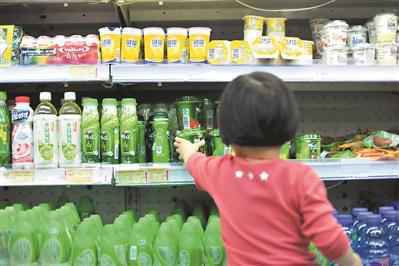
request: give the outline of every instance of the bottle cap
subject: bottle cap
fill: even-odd
[[[106,104],[111,105],[117,105],[117,100],[114,98],[105,98],[102,100],[102,104],[104,105],[108,105]]]
[[[40,96],[39,97],[40,101],[51,101],[51,92],[40,92]]]
[[[96,98],[84,97],[82,100],[82,105],[94,105],[98,106],[98,102]]]
[[[352,215],[348,214],[339,214],[341,215],[337,215],[337,220],[338,220],[340,224],[345,225],[352,225],[353,223],[353,219]]]
[[[0,91],[0,100],[5,101],[7,100],[7,93],[4,91]]]
[[[387,219],[391,221],[395,221],[397,218],[399,214],[399,211],[392,210],[390,211],[385,211],[382,215],[382,217]]]
[[[369,210],[366,208],[353,208],[352,211],[352,215],[355,217],[357,217],[359,213],[363,212],[367,212]]]
[[[135,98],[123,98],[121,102],[122,106],[124,104],[135,104],[137,103]]]
[[[381,206],[383,207],[379,207],[379,214],[382,214],[380,215],[384,216],[384,214],[386,211],[390,211],[395,210],[394,207],[390,206]]]
[[[374,215],[373,214],[372,212],[361,212],[363,213],[359,213],[357,217],[357,218],[360,222],[364,222],[367,221],[367,220],[370,215]]]
[[[371,226],[375,226],[380,224],[382,219],[381,215],[373,214],[374,215],[370,215],[367,220],[367,224]]]
[[[76,96],[75,92],[65,92],[64,95],[64,99],[67,100],[72,100],[72,101],[76,100]]]
[[[15,99],[16,104],[21,103],[30,103],[30,97],[26,96],[17,96]]]

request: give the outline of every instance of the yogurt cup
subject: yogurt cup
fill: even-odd
[[[373,20],[366,22],[366,26],[368,33],[368,37],[369,43],[374,44],[376,43],[376,29],[375,25],[374,20]]]
[[[243,17],[244,23],[244,40],[251,44],[257,40],[261,38],[263,33],[264,17],[248,15]]]
[[[379,65],[396,65],[397,63],[397,51],[398,49],[396,44],[386,43],[382,43],[384,44],[376,44],[376,63]]]
[[[186,28],[172,27],[171,28],[167,28],[167,57],[168,63],[187,63],[188,61],[188,49],[187,45],[188,37],[187,39],[188,31]]]
[[[379,43],[392,43],[396,41],[397,30],[398,26],[398,18],[395,14],[391,13],[382,13],[384,14],[379,14],[374,17],[374,22],[376,30],[376,42]]]
[[[229,41],[221,40],[214,40],[209,43],[208,54],[207,60],[209,64],[228,64],[230,63],[231,53],[231,45]]]
[[[348,30],[349,26],[348,25],[345,21],[340,20],[336,20],[326,24],[323,28],[322,32],[322,36],[323,48],[326,47],[345,47],[347,43],[348,35]]]
[[[147,62],[158,63],[162,63],[164,60],[165,37],[165,33],[163,29],[158,27],[149,27],[143,29],[144,37],[144,47],[145,61]]]
[[[375,56],[376,54],[375,47],[367,43],[363,43],[365,44],[360,44],[353,48],[352,51],[353,64],[358,65],[374,65],[375,63]]]
[[[283,59],[290,60],[296,60],[301,59],[304,51],[304,45],[303,41],[298,38],[294,37],[285,37],[281,42],[281,56]]]
[[[142,36],[143,35],[142,30],[137,28],[126,27],[122,29],[122,34],[121,57],[121,61],[124,63],[135,63],[139,62],[141,58]]]
[[[347,65],[348,63],[348,49],[345,47],[337,46],[339,47],[326,47],[324,48],[322,60],[324,64],[331,65]]]
[[[254,60],[251,47],[247,41],[239,40],[234,40],[236,41],[231,41],[231,58],[230,60],[232,64],[251,64]]]
[[[207,58],[208,46],[210,40],[211,28],[203,27],[191,27],[193,28],[189,28],[189,54],[190,62],[196,63],[197,62],[205,62]]]
[[[267,27],[267,36],[276,38],[279,40],[283,39],[285,36],[285,24],[287,19],[285,18],[265,18],[266,23]]]
[[[120,62],[121,46],[121,28],[112,28],[104,27],[99,29],[101,45],[101,58],[103,63]]]
[[[349,48],[353,48],[359,45],[361,45],[367,43],[367,30],[364,26],[360,25],[355,25],[357,26],[352,26],[348,31],[348,42],[347,40],[348,46]]]

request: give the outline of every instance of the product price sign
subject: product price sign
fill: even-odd
[[[161,166],[154,165],[153,167],[147,169],[147,182],[150,183],[166,183],[168,180],[168,168]]]
[[[73,66],[69,66],[69,75],[71,79],[84,79],[93,80],[97,78],[97,66],[95,65],[71,65]]]
[[[115,180],[118,185],[140,184],[146,184],[147,182],[146,170],[138,168],[136,169],[120,169],[116,170],[115,175]]]
[[[28,169],[14,169],[7,171],[5,175],[6,180],[11,183],[29,183],[33,182],[34,176],[34,170]]]
[[[85,168],[67,168],[65,171],[65,179],[67,182],[76,183],[92,184],[96,183],[95,180],[95,169]]]

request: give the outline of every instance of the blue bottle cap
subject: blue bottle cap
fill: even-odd
[[[398,216],[399,216],[399,211],[393,210],[389,211],[384,211],[382,215],[383,218],[385,218],[390,221],[396,221]]]
[[[355,217],[357,217],[359,213],[363,212],[367,212],[368,210],[367,208],[355,207],[357,208],[353,208],[352,211],[352,215]]]
[[[395,210],[394,207],[390,206],[381,206],[383,207],[379,207],[379,214],[383,215],[384,212],[388,211]]]
[[[375,214],[371,214],[373,215],[368,216],[367,223],[370,226],[375,226],[380,225],[382,219],[381,215]]]
[[[348,214],[341,214],[337,216],[337,219],[338,221],[341,225],[346,226],[350,225],[350,227],[353,223],[353,219],[352,215]]]
[[[366,222],[367,220],[370,215],[374,215],[373,214],[372,212],[362,212],[361,214],[360,212],[357,218],[360,222]]]

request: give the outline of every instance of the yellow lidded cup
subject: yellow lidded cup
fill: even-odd
[[[251,44],[261,38],[263,33],[264,17],[258,16],[248,15],[243,17],[244,23],[244,40]]]
[[[294,37],[285,37],[282,42],[281,45],[281,55],[283,59],[290,60],[296,60],[301,59],[302,56],[304,52],[304,43],[301,39]]]
[[[252,49],[247,41],[235,40],[236,41],[231,41],[231,60],[230,60],[232,64],[251,64],[253,61]]]
[[[205,62],[207,58],[208,46],[210,39],[211,29],[206,27],[193,27],[189,29],[189,52],[190,62]]]
[[[228,64],[230,63],[231,45],[229,41],[221,40],[214,40],[209,43],[208,52],[208,56],[207,60],[209,64]]]
[[[116,28],[112,29],[107,27],[104,27],[99,29],[101,44],[101,54],[102,62],[105,63],[116,62],[120,62],[121,46],[121,30],[120,28]]]
[[[285,28],[286,18],[265,18],[266,23],[267,27],[267,36],[274,37],[280,40],[284,38],[285,36]]]
[[[127,27],[122,29],[122,33],[121,56],[121,61],[124,63],[137,63],[140,59],[141,55],[142,37],[142,29]]]
[[[165,37],[165,33],[163,29],[162,28],[154,27],[148,27],[150,28],[145,28],[143,29],[144,35],[144,45],[145,57],[145,61],[150,62],[160,63],[164,61],[164,57]]]
[[[187,63],[188,61],[188,49],[187,30],[186,28],[172,27],[171,28],[167,28],[167,57],[168,63]]]

